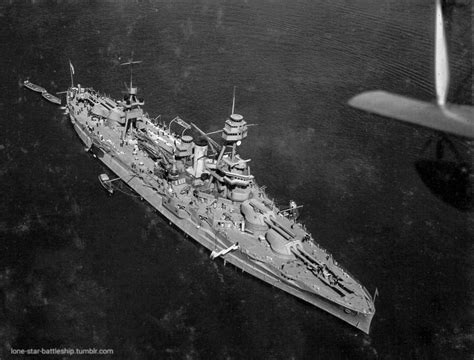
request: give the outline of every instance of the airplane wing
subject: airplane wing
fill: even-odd
[[[383,91],[378,90],[376,91],[370,91],[359,94],[350,99],[348,103],[353,107],[380,115],[447,133],[470,139],[474,139],[474,107],[451,104],[441,107],[434,103],[426,102]]]

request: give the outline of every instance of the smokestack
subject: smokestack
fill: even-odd
[[[194,175],[196,178],[200,178],[200,177],[203,172],[205,168],[205,162],[207,154],[208,146],[208,142],[205,138],[200,138],[195,141],[194,154],[194,160],[193,165]]]

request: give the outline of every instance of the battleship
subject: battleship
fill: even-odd
[[[235,113],[235,88],[231,113],[225,121],[222,130],[207,134],[196,125],[177,116],[167,123],[151,117],[143,110],[144,100],[138,97],[138,89],[132,84],[132,76],[123,99],[116,100],[93,89],[74,84],[72,80],[73,68],[71,63],[71,85],[65,93],[66,99],[65,112],[69,117],[73,127],[88,152],[101,161],[117,177],[111,180],[107,174],[98,175],[101,184],[111,195],[117,180],[125,184],[185,234],[210,251],[210,260],[220,259],[261,280],[325,311],[368,334],[375,311],[374,300],[365,287],[337,262],[330,253],[315,242],[312,236],[298,219],[300,206],[291,200],[287,209],[280,209],[267,194],[264,186],[259,186],[250,170],[250,160],[240,156],[237,149],[247,136],[250,126],[242,115]],[[44,94],[42,88],[26,81],[26,87]],[[210,137],[218,134],[222,137],[219,142]],[[122,65],[134,65],[137,61],[130,61]]]

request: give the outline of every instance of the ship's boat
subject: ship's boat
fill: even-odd
[[[113,185],[112,187],[111,181],[108,175],[106,174],[100,174],[98,178],[100,183],[107,192],[112,195],[114,192]]]
[[[61,105],[61,99],[45,91],[43,93],[42,91],[42,96],[47,100],[55,104],[60,105]]]
[[[38,85],[34,84],[27,80],[26,79],[23,83],[25,87],[36,92],[42,93],[46,92],[46,89]]]

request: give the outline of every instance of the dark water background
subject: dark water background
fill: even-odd
[[[473,332],[473,213],[460,211],[434,197],[417,175],[414,165],[432,132],[399,124],[349,108],[346,100],[363,90],[380,88],[428,100],[433,98],[432,62],[434,1],[423,0],[283,1],[33,1],[3,2],[0,11],[0,111],[0,358],[9,358],[10,348],[49,347],[112,348],[119,359],[459,359],[472,358]],[[251,160],[252,171],[281,205],[293,199],[305,206],[302,218],[313,235],[372,292],[378,287],[377,310],[369,337],[321,311],[209,258],[206,252],[172,228],[147,205],[123,194],[107,199],[96,178],[105,169],[86,152],[61,111],[19,85],[28,78],[54,92],[66,89],[70,82],[68,60],[74,63],[77,82],[119,97],[129,73],[119,63],[127,60],[131,52],[144,63],[136,67],[134,80],[140,85],[148,113],[170,119],[177,114],[211,131],[221,128],[231,106],[232,86],[238,86],[236,110],[255,124],[240,152]],[[451,102],[471,104],[472,69],[471,2],[451,0],[446,6],[451,62]]]

